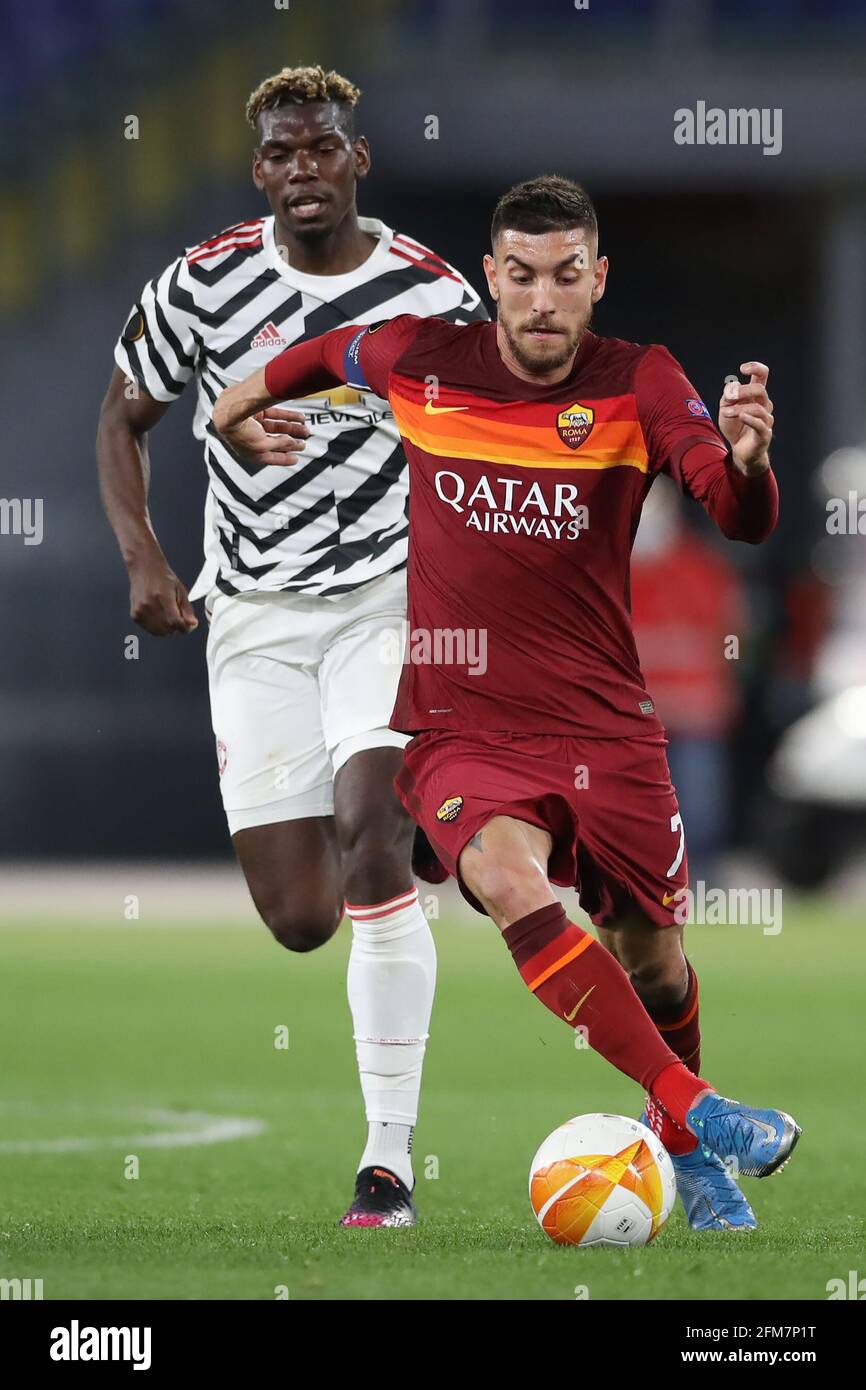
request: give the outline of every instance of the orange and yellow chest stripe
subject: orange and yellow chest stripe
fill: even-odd
[[[648,454],[633,395],[580,399],[560,404],[516,401],[500,403],[469,392],[446,388],[429,400],[422,382],[395,374],[390,381],[389,399],[402,437],[433,456],[467,459],[519,467],[565,469],[605,469],[625,466],[648,472]]]

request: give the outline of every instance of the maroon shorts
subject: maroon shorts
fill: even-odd
[[[484,910],[459,878],[458,861],[465,844],[494,816],[506,815],[548,830],[554,840],[547,870],[552,883],[577,889],[581,904],[596,926],[606,925],[635,903],[654,924],[665,927],[677,922],[675,898],[687,887],[688,874],[683,827],[662,741],[656,736],[607,739],[504,733],[463,733],[433,730],[418,734],[406,747],[404,765],[394,784],[406,809],[422,828],[436,853],[474,907]]]

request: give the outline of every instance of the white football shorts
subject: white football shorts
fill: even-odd
[[[388,728],[401,671],[406,612],[406,569],[376,579],[334,600],[279,591],[234,596],[217,593],[211,606],[207,654],[211,707],[223,803],[231,834],[248,827],[333,813],[333,780],[338,771],[354,753],[383,746],[404,748],[409,738]]]

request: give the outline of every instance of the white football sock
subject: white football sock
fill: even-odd
[[[358,1171],[368,1167],[384,1167],[399,1177],[411,1192],[413,1185],[413,1173],[411,1155],[414,1129],[412,1125],[373,1121],[368,1124],[368,1137],[366,1146],[358,1165]]]
[[[417,1119],[421,1077],[436,979],[436,955],[432,932],[419,904],[417,888],[412,889],[384,903],[367,906],[346,904],[353,924],[353,939],[347,978],[348,996],[353,1019],[359,1073],[369,1128],[368,1142],[358,1168],[379,1164],[395,1172],[411,1190],[413,1180],[411,1161],[411,1131]]]

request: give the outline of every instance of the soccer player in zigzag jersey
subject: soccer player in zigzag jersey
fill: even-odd
[[[485,270],[498,322],[462,326],[405,315],[379,325],[342,328],[283,354],[216,402],[215,425],[240,452],[277,447],[289,466],[305,446],[301,425],[282,442],[268,431],[267,406],[285,396],[342,382],[388,395],[404,440],[410,467],[409,639],[419,656],[404,667],[392,726],[413,735],[398,782],[400,795],[468,899],[496,922],[527,986],[556,1015],[574,1027],[585,1025],[589,1044],[646,1090],[645,1118],[671,1153],[688,1222],[696,1229],[749,1230],[757,1223],[733,1173],[763,1177],[784,1166],[801,1132],[788,1114],[726,1099],[701,1077],[697,979],[682,949],[687,866],[683,826],[664,751],[665,737],[640,671],[629,616],[629,557],[644,498],[656,474],[666,472],[713,517],[727,538],[758,542],[775,526],[779,494],[768,456],[773,420],[765,365],[742,363],[748,382],[725,386],[717,430],[695,389],[667,350],[599,336],[588,329],[593,307],[603,295],[609,264],[599,253],[596,212],[585,190],[565,179],[547,175],[511,190],[497,205]],[[550,885],[576,886],[600,939],[570,921]],[[429,662],[437,632],[465,632],[467,661]],[[471,633],[486,636],[485,661],[469,659]]]
[[[418,242],[356,212],[356,186],[371,168],[368,142],[354,130],[355,86],[335,72],[306,67],[284,70],[263,82],[248,100],[247,117],[256,134],[252,174],[272,213],[242,221],[186,251],[145,287],[116,345],[114,372],[99,420],[98,459],[102,497],[129,573],[132,617],[151,634],[187,633],[198,625],[191,601],[203,598],[210,625],[207,648],[211,705],[222,796],[233,843],[256,907],[279,944],[304,953],[329,940],[346,910],[354,925],[347,987],[369,1132],[344,1225],[412,1225],[415,1220],[411,1148],[436,975],[435,945],[412,876],[413,823],[392,789],[407,737],[389,727],[400,671],[392,654],[406,622],[407,466],[392,410],[375,390],[339,386],[290,398],[301,416],[270,414],[273,432],[302,417],[309,440],[304,465],[288,476],[267,450],[247,458],[219,439],[210,417],[219,392],[275,358],[283,349],[346,323],[371,322],[403,312],[461,323],[488,318],[477,294],[455,269]],[[203,445],[208,475],[204,567],[189,595],[161,550],[148,516],[148,433],[192,378],[198,387],[194,432]]]

